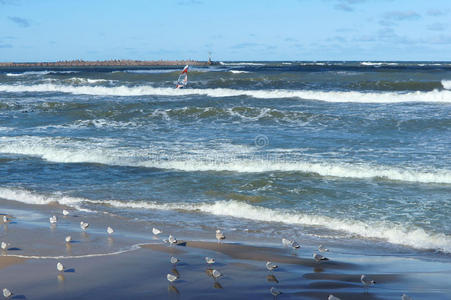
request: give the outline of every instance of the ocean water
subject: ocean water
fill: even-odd
[[[187,238],[207,237],[217,228],[222,228],[236,239],[279,243],[281,238],[294,238],[306,243],[330,244],[353,251],[373,251],[449,258],[451,249],[451,62],[426,62],[223,62],[216,66],[190,68],[188,88],[180,90],[174,88],[181,67],[134,68],[0,69],[0,203],[13,205],[32,204],[27,210],[57,202],[89,215],[108,213],[130,221],[129,229],[155,226],[183,231]]]

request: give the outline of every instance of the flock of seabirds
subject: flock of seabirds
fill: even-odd
[[[369,287],[377,283],[364,274],[362,274],[360,280],[366,292],[367,292]],[[295,250],[301,247],[299,243],[294,240],[291,240],[283,238],[282,243],[284,247],[291,248]],[[208,274],[210,276],[216,281],[224,275],[221,272],[215,269],[207,268]],[[330,260],[326,257],[317,253],[313,253],[313,259],[318,263]],[[9,243],[2,241],[0,245],[2,251],[2,255],[7,255],[5,251],[13,249]],[[180,244],[178,240],[171,234],[170,234],[167,240],[162,241],[171,245],[176,245]],[[170,285],[179,279],[179,275],[177,273],[176,275],[168,273],[166,277]],[[270,261],[266,261],[266,269],[271,272],[277,269],[279,266]],[[224,234],[219,228],[216,232],[216,238],[220,244],[226,238]],[[8,289],[3,287],[3,296],[7,299],[11,298],[14,294]],[[274,296],[275,300],[282,292],[271,286],[270,293]],[[214,257],[205,257],[205,261],[208,266],[214,265],[216,261]],[[57,262],[56,269],[57,267],[58,272],[63,272],[66,270],[64,266],[61,262]],[[80,223],[80,228],[85,232],[89,226],[89,223],[82,221]],[[172,256],[170,258],[170,263],[175,266],[180,260],[179,258]],[[51,224],[55,224],[58,222],[58,218],[54,215],[48,219]],[[155,236],[159,236],[163,231],[153,227],[152,232]],[[12,221],[8,215],[3,215],[3,223],[6,224]],[[342,299],[330,293],[327,300],[340,300]],[[322,245],[320,245],[317,251],[324,252],[329,252],[329,250]],[[106,231],[108,235],[112,235],[114,233],[114,229],[108,226]],[[412,300],[412,298],[405,294],[403,294],[400,300]],[[70,235],[65,237],[66,244],[72,243],[72,238]],[[62,212],[63,216],[67,216],[71,213],[64,209]]]

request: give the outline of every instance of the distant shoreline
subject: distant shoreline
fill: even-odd
[[[95,61],[74,60],[70,61],[44,62],[0,62],[0,67],[98,67],[96,66],[105,67],[130,66],[135,67],[158,66],[182,66],[186,65],[205,66],[216,64],[216,63],[208,61],[182,60],[178,60],[168,61],[164,60],[152,61],[128,60],[115,60]]]

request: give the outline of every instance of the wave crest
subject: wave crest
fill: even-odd
[[[179,89],[159,87],[154,87],[146,85],[138,86],[117,86],[113,87],[99,86],[80,86],[49,84],[23,85],[0,85],[0,92],[20,93],[25,92],[49,92],[79,94],[105,96],[145,96],[143,95],[170,96],[203,95],[211,97],[228,97],[245,96],[262,99],[298,98],[302,99],[317,100],[329,102],[383,103],[418,102],[440,102],[451,103],[451,91],[446,90],[442,90],[407,92],[369,92],[347,91],[325,91],[303,90],[287,90],[283,89],[263,90],[244,90],[225,88],[187,89]]]
[[[204,202],[200,203],[160,203],[153,201],[132,201],[128,202],[116,200],[94,200],[58,195],[46,196],[23,190],[0,188],[0,198],[32,204],[48,204],[52,202],[79,207],[83,203],[98,205],[106,205],[118,208],[123,208],[157,210],[179,210],[190,212],[198,212],[215,215],[247,219],[262,222],[274,222],[292,225],[317,226],[336,231],[341,231],[364,238],[384,240],[393,244],[403,245],[419,249],[431,249],[451,253],[451,236],[441,233],[428,232],[418,226],[406,224],[397,224],[389,222],[373,221],[366,222],[349,219],[344,220],[327,216],[309,214],[297,212],[266,208],[232,200],[226,201],[218,201],[211,203]]]

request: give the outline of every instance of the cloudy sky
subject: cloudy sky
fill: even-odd
[[[242,0],[238,1],[200,0],[88,0],[0,0],[0,61],[47,61],[81,59],[89,60],[126,59],[152,60],[157,59],[206,59],[210,50],[214,60],[451,60],[451,0]]]

